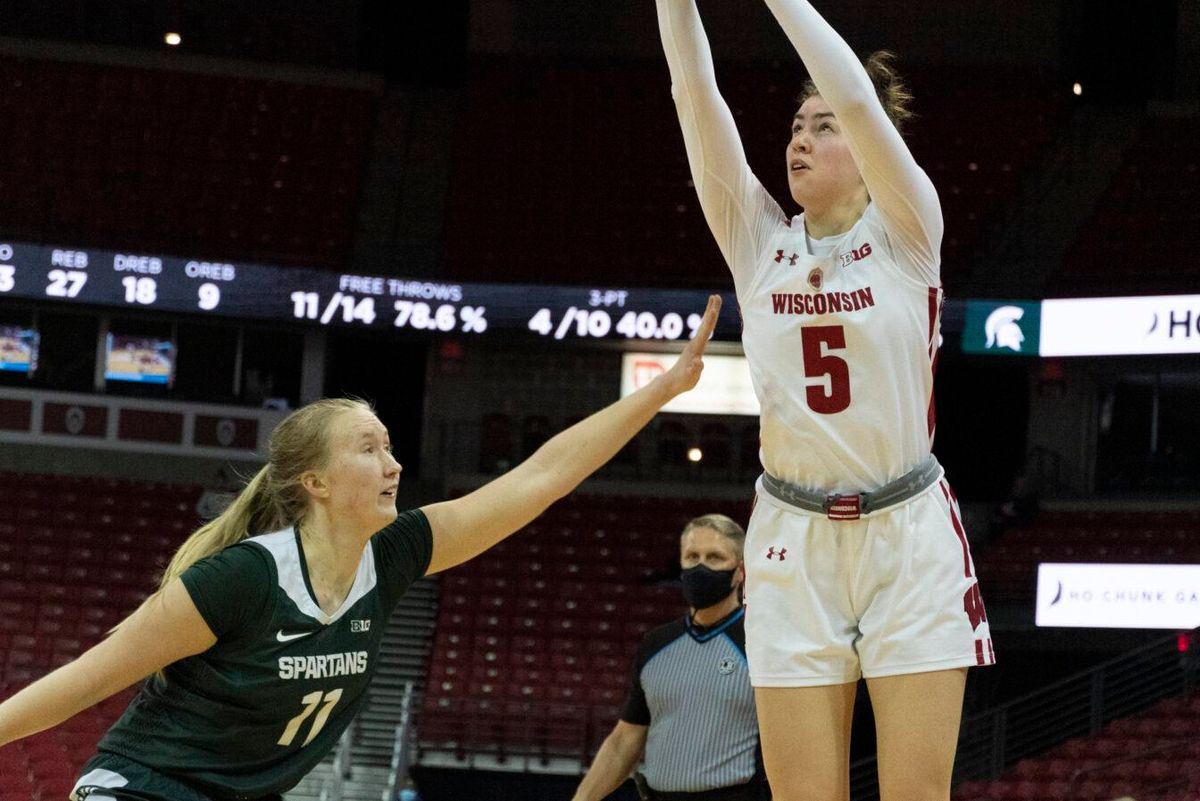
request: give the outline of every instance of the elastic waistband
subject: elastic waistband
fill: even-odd
[[[784,481],[763,472],[761,479],[763,490],[778,500],[805,511],[826,516],[834,520],[853,520],[908,500],[923,492],[941,478],[944,470],[932,454],[920,464],[908,473],[871,492],[822,494]]]

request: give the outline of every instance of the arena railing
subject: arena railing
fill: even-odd
[[[1171,768],[1174,775],[1169,778],[1161,778],[1141,790],[1148,796],[1157,796],[1164,793],[1189,787],[1200,779],[1200,766],[1186,764],[1194,745],[1187,741],[1178,741],[1171,744],[1142,750],[1123,758],[1078,770],[1071,776],[1068,797],[1076,797],[1076,792],[1082,783],[1094,777],[1099,777],[1122,765],[1137,766],[1148,760],[1163,759],[1171,759]]]
[[[1042,753],[1074,737],[1098,735],[1109,721],[1136,713],[1169,696],[1190,693],[1195,687],[1200,660],[1196,644],[1181,652],[1179,634],[1173,634],[987,711],[963,720],[954,772],[954,781],[998,779],[1007,767],[1022,758]],[[851,765],[851,796],[854,801],[875,801],[878,797],[876,757],[866,758]],[[1200,643],[1200,629],[1191,630],[1189,642]]]
[[[1178,634],[1173,634],[963,721],[953,781],[997,779],[1014,762],[1046,751],[1074,737],[1098,735],[1109,721],[1142,711],[1163,698],[1189,693],[1195,688],[1200,659],[1195,646],[1181,653]],[[422,750],[454,752],[469,765],[482,757],[524,765],[525,770],[537,771],[539,764],[566,757],[582,758],[585,764],[613,710],[584,704],[572,704],[576,716],[560,717],[564,705],[534,702],[510,705],[501,713],[501,704],[480,706],[462,697],[456,709],[438,710],[439,729],[455,732],[454,743],[423,742]],[[876,760],[873,756],[851,764],[851,798],[855,801],[875,801],[879,798]],[[1191,641],[1200,643],[1200,630],[1191,631]]]
[[[389,768],[387,787],[382,796],[381,801],[396,801],[402,784],[407,782],[410,762],[411,741],[413,737],[412,720],[412,709],[414,693],[414,686],[412,682],[405,682],[399,722],[396,726],[391,760]]]
[[[352,722],[342,734],[335,749],[330,775],[324,782],[319,797],[320,801],[343,801],[344,795],[344,782],[350,773],[352,754],[352,746],[356,724]]]

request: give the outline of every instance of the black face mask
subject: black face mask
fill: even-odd
[[[726,598],[733,590],[732,579],[736,569],[714,571],[703,564],[682,570],[680,575],[684,597],[690,607],[698,610],[714,606]]]

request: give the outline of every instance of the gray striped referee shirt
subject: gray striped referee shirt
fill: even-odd
[[[755,704],[745,656],[744,609],[740,608],[712,627],[695,626],[688,616],[649,632],[638,647],[632,678],[632,687],[621,717],[628,723],[648,726],[644,773],[650,788],[664,792],[696,792],[727,787],[763,779]]]

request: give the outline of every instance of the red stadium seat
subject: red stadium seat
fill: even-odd
[[[578,755],[591,746],[601,719],[606,732],[626,694],[636,639],[647,629],[676,618],[682,605],[677,587],[651,587],[633,580],[630,564],[668,565],[677,557],[675,536],[644,546],[625,521],[632,520],[647,531],[679,531],[692,510],[682,501],[665,500],[650,504],[635,498],[610,498],[575,495],[549,510],[538,522],[510,540],[511,547],[450,572],[444,577],[433,652],[430,659],[430,685],[422,715],[420,739],[430,748],[436,741],[459,752],[476,746],[495,753],[546,756],[573,747]],[[486,723],[494,741],[440,738],[463,718],[463,708],[443,700],[462,697],[479,701],[469,712],[481,720],[504,713],[496,699],[518,699],[524,704],[569,703],[577,716],[554,724],[562,729],[553,731],[548,723],[528,724]],[[540,568],[525,577],[517,575],[522,562],[537,562]],[[718,504],[719,510],[738,515],[746,510]],[[464,659],[471,661],[470,675],[465,675]],[[614,507],[622,509],[618,518],[610,515]],[[473,605],[474,612],[455,611]],[[548,720],[548,710],[537,713]]]
[[[96,244],[118,249],[133,241],[148,249],[176,252],[181,248],[252,260],[334,266],[345,257],[350,240],[366,136],[352,127],[369,129],[374,97],[361,90],[258,82],[257,92],[229,91],[233,87],[254,80],[107,65],[71,65],[10,56],[0,60],[0,72],[25,121],[0,132],[0,148],[12,155],[9,179],[30,187],[11,207],[9,224],[36,241],[52,241],[65,230]],[[148,144],[133,148],[119,139],[98,134],[134,117],[141,119]],[[58,120],[41,140],[27,135],[38,116]],[[287,126],[284,121],[296,115],[309,119],[332,118],[331,125]],[[254,237],[243,234],[246,214],[255,218]],[[40,180],[17,165],[36,163]],[[156,213],[146,214],[148,196],[154,196]],[[167,102],[167,113],[148,105]],[[109,188],[105,203],[98,202],[103,187]],[[226,122],[215,128],[208,122],[218,117]],[[86,495],[86,486],[82,485],[71,494]]]

